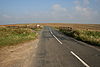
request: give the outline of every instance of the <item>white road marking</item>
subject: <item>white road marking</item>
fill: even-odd
[[[50,32],[57,41],[61,44],[62,44],[62,43],[52,32],[51,30]]]
[[[71,52],[72,56],[73,55],[80,61],[87,67],[91,67],[86,63],[79,57],[72,51]]]
[[[61,44],[63,43],[54,35],[53,35],[57,41]]]
[[[52,35],[53,35],[52,31],[50,31]]]

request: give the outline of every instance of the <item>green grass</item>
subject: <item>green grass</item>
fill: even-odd
[[[100,46],[100,31],[96,31],[86,30],[75,30],[71,28],[66,27],[60,28],[62,27],[57,28],[60,29],[58,30],[65,34],[69,36],[73,37],[79,40],[83,41],[92,45],[99,46]]]
[[[20,43],[22,43],[26,41],[32,40],[36,38],[36,32],[33,32],[33,30],[28,28],[10,28],[4,27],[0,27],[0,46],[13,45]]]

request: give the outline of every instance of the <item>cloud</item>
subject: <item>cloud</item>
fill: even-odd
[[[60,4],[54,4],[52,7],[53,10],[56,11],[67,11],[67,9],[62,7]]]
[[[74,4],[79,5],[81,4],[79,0],[77,0],[73,2]]]
[[[83,0],[83,4],[84,6],[88,6],[90,3],[90,1],[88,0]]]
[[[90,3],[90,1],[88,0],[75,0],[74,3],[79,6],[87,7]]]
[[[90,8],[80,7],[82,6],[76,6],[75,9],[79,16],[80,13],[80,17],[81,16],[85,18],[86,16],[86,18],[90,18],[94,16],[95,16],[96,12],[97,11],[94,11]]]
[[[100,18],[99,20],[100,14],[98,11],[98,10],[95,9],[91,7],[90,8],[91,2],[90,0],[83,0],[79,1],[81,0],[76,0],[74,3],[77,5],[74,7],[76,15],[75,14],[76,18],[78,15],[80,22],[81,20],[88,23],[100,23]],[[94,2],[96,3],[98,2]],[[96,1],[96,0],[95,0],[95,1]]]
[[[81,0],[83,1],[76,0],[74,3],[77,5],[74,7],[77,15],[82,18],[86,19],[86,20],[88,19],[92,19],[96,16],[98,12],[97,11],[92,9],[92,8],[89,7],[90,1],[91,0]]]
[[[5,14],[1,15],[3,16],[3,18],[9,19],[13,17],[10,16]]]
[[[67,9],[58,4],[54,4],[51,9],[51,15],[54,17],[65,17],[67,12]]]
[[[73,17],[72,13],[68,10],[70,9],[68,9],[65,7],[64,7],[59,4],[54,4],[51,9],[51,12],[49,12],[50,16],[54,18],[60,19],[64,19],[64,20],[68,19],[72,19]]]

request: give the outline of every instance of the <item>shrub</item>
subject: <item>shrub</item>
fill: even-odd
[[[75,30],[69,27],[61,27],[57,28],[60,29],[58,30],[65,34],[69,36],[73,37],[79,40],[89,43],[93,45],[100,46],[100,32],[98,31],[84,30]]]
[[[33,30],[28,28],[10,28],[4,27],[0,27],[0,46],[11,45],[16,44],[30,40],[33,40],[36,36],[36,32],[33,32]]]

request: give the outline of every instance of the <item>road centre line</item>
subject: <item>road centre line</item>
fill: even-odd
[[[63,43],[54,35],[53,35],[56,40],[61,44]]]
[[[91,67],[86,63],[77,55],[72,51],[70,51],[72,55],[73,55],[82,63],[87,67]]]
[[[86,63],[77,55],[72,51],[69,52],[74,56],[86,67],[91,67]],[[51,34],[52,34],[55,39],[61,44],[63,43],[54,35],[50,29],[49,29]]]
[[[62,44],[62,43],[52,32],[51,30],[50,32],[57,41],[61,44]]]
[[[52,35],[53,35],[52,31],[50,31]]]

